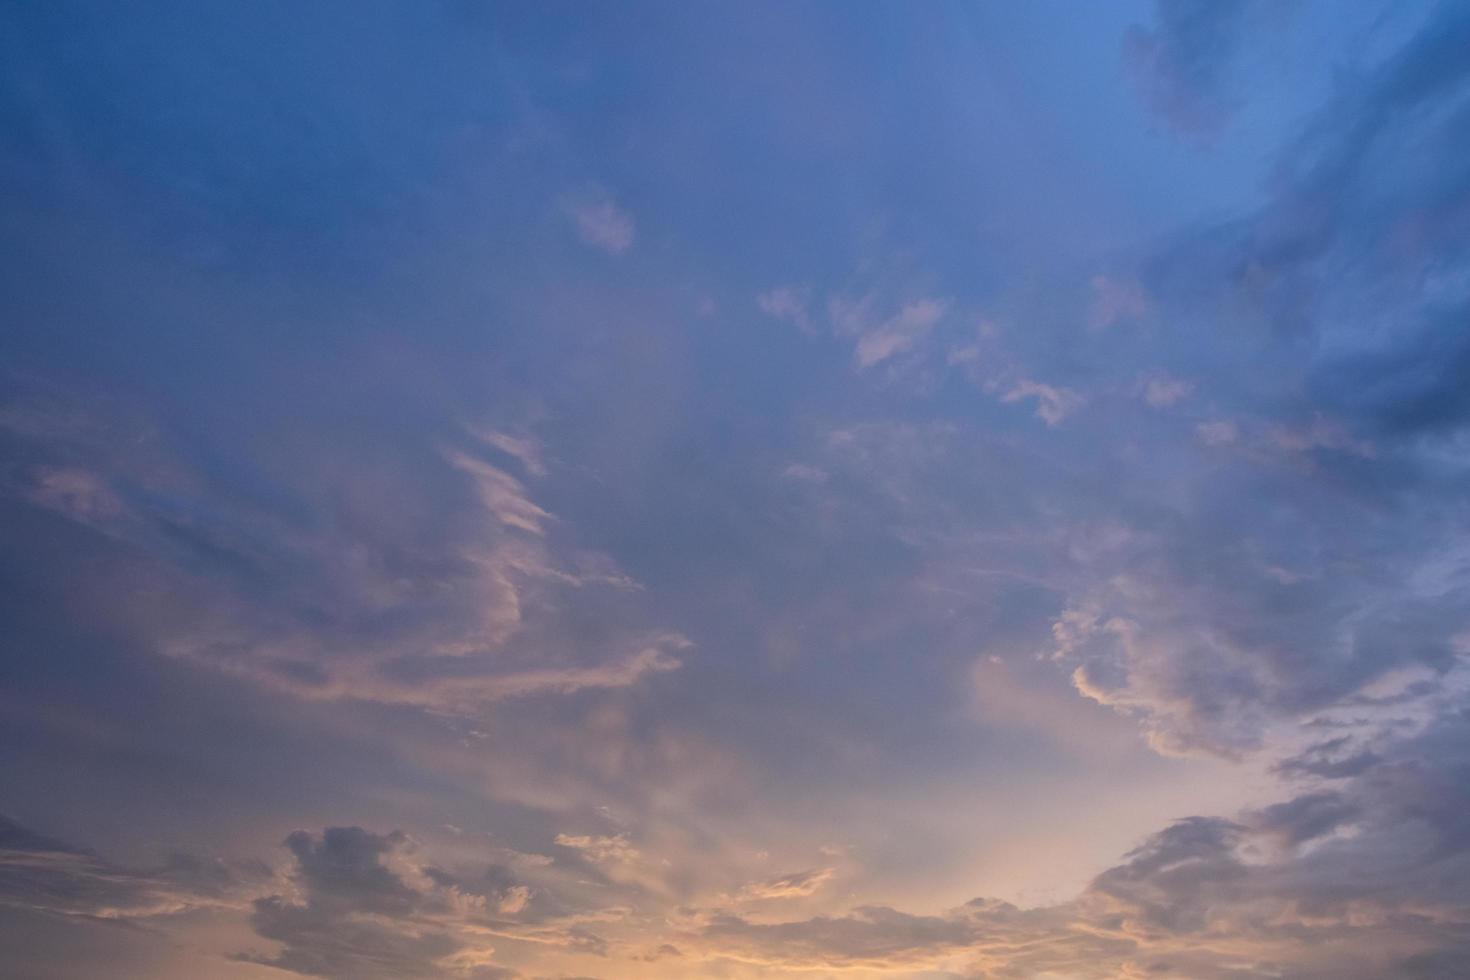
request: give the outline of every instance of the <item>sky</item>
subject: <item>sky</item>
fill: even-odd
[[[1464,3],[1225,0],[997,3],[135,2],[0,3],[0,973],[13,980],[589,980],[1143,980],[1448,978],[1470,976],[1470,13]]]

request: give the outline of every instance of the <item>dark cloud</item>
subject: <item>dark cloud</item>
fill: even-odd
[[[60,841],[40,835],[0,814],[0,848],[9,851],[53,852],[58,853],[74,853],[74,849]]]
[[[1283,760],[1275,765],[1274,770],[1284,775],[1318,777],[1326,779],[1343,778],[1359,775],[1382,761],[1380,756],[1370,750],[1354,750],[1352,737],[1343,736],[1315,744],[1298,754]]]
[[[282,952],[268,956],[241,954],[239,959],[309,976],[332,978],[420,978],[446,975],[438,963],[463,948],[463,943],[443,932],[416,934],[368,921],[354,921],[339,910],[322,905],[297,905],[275,896],[257,901],[250,921],[258,935],[284,944]]]
[[[41,915],[76,924],[145,925],[158,930],[198,914],[237,915],[245,912],[257,936],[282,944],[278,953],[236,952],[230,958],[304,975],[331,978],[511,978],[517,971],[487,962],[486,929],[513,936],[525,916],[527,890],[493,867],[464,888],[459,876],[412,862],[413,843],[404,833],[375,834],[357,827],[331,827],[318,834],[296,831],[282,843],[294,860],[286,882],[260,861],[229,861],[197,854],[175,853],[156,866],[129,868],[34,832],[0,816],[0,911],[16,915]],[[599,935],[574,921],[520,929],[531,940],[590,955],[607,956],[610,944]]]
[[[1070,611],[1057,623],[1059,649],[1084,693],[1142,719],[1161,749],[1236,754],[1263,747],[1275,723],[1353,704],[1432,714],[1445,677],[1463,666],[1470,583],[1461,542],[1470,524],[1462,493],[1470,366],[1464,326],[1470,319],[1470,170],[1460,149],[1470,135],[1470,19],[1459,5],[1443,5],[1396,51],[1343,72],[1331,101],[1283,153],[1265,205],[1241,218],[1185,234],[1158,251],[1144,279],[1162,314],[1184,326],[1166,345],[1181,365],[1213,363],[1210,414],[1195,417],[1194,444],[1169,450],[1209,470],[1170,500],[1136,508],[1110,553],[1092,554],[1092,586],[1074,590]],[[1186,63],[1213,64],[1230,37],[1207,30],[1214,18],[1240,17],[1241,4],[1162,6]]]
[[[472,873],[457,873],[417,859],[417,843],[400,831],[380,835],[357,827],[330,827],[317,834],[296,830],[283,841],[295,860],[289,876],[293,892],[257,898],[249,920],[257,935],[283,944],[279,953],[238,952],[236,959],[315,977],[507,978],[521,975],[512,969],[487,962],[492,951],[486,936],[516,939],[599,957],[608,955],[610,942],[567,913],[561,904],[518,882],[506,867],[495,864]]]
[[[241,908],[271,880],[270,868],[258,862],[233,862],[197,854],[174,853],[159,865],[147,867],[123,867],[95,854],[36,833],[0,815],[0,905],[15,911],[35,912],[55,916],[123,924],[165,920],[188,912]]]
[[[1215,136],[1226,124],[1235,105],[1229,85],[1229,69],[1237,47],[1242,43],[1247,18],[1254,0],[1156,0],[1154,26],[1133,26],[1124,39],[1124,62],[1150,108],[1178,132],[1197,141]]]
[[[1470,384],[1470,342],[1465,325],[1470,322],[1470,305],[1457,305],[1450,309],[1430,310],[1429,315],[1378,349],[1348,354],[1324,364],[1314,379],[1327,403],[1388,438],[1453,435],[1470,420]],[[1470,208],[1470,187],[1466,188],[1465,205]]]
[[[296,876],[313,901],[325,905],[340,904],[350,909],[392,915],[412,911],[418,894],[381,863],[383,857],[408,846],[408,838],[399,831],[385,836],[370,833],[358,827],[332,827],[316,837],[304,831],[295,831],[284,842],[296,859]]]
[[[282,943],[285,948],[273,955],[243,954],[239,958],[306,975],[333,978],[370,977],[431,977],[445,974],[440,962],[463,949],[465,944],[446,929],[433,926],[423,917],[433,903],[433,897],[411,887],[382,860],[409,847],[408,837],[400,833],[377,835],[356,827],[332,827],[318,835],[296,830],[283,842],[295,857],[294,879],[304,900],[297,902],[277,894],[256,900],[250,922],[260,936]]]
[[[1322,791],[1301,796],[1289,801],[1264,808],[1253,815],[1255,829],[1263,833],[1279,837],[1286,846],[1292,847],[1323,836],[1351,823],[1361,812],[1359,807],[1335,791]]]

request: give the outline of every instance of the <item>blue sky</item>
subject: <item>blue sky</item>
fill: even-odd
[[[0,942],[15,977],[638,978],[1445,977],[1470,960],[1469,756],[1470,516],[1470,19],[1459,5],[1231,1],[1146,4],[7,4],[0,8],[0,651]]]

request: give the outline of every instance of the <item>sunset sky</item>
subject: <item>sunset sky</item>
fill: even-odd
[[[878,980],[1359,980],[1470,977],[1470,4],[1288,0],[1125,2],[93,2],[5,0],[0,18],[0,973],[7,980]]]

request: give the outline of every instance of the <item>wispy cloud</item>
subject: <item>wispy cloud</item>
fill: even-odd
[[[1009,404],[1030,399],[1035,401],[1035,414],[1049,426],[1054,427],[1061,424],[1066,418],[1082,405],[1084,400],[1080,394],[1067,388],[1043,383],[1024,378],[1020,378],[1002,387],[1000,397],[1002,402]]]
[[[601,188],[590,188],[568,195],[563,202],[564,211],[573,223],[579,237],[584,243],[613,255],[621,255],[634,245],[636,238],[636,226],[633,216]]]
[[[1155,4],[1155,25],[1136,25],[1127,32],[1123,49],[1124,62],[1147,105],[1174,130],[1192,141],[1209,142],[1228,124],[1238,101],[1229,83],[1233,59],[1240,46],[1252,0],[1231,0],[1219,4],[1205,0],[1183,0]]]
[[[829,310],[837,334],[855,339],[854,362],[859,369],[871,368],[895,356],[915,349],[947,312],[947,302],[931,298],[921,298],[908,303],[886,319],[876,320],[871,315],[873,299],[853,300],[838,296],[831,299]]]
[[[456,468],[470,475],[474,480],[481,500],[488,511],[504,525],[537,535],[544,534],[544,524],[553,516],[528,499],[520,482],[502,470],[483,461],[462,453],[451,453],[448,458]]]
[[[1148,299],[1141,285],[1135,281],[1121,280],[1098,274],[1091,279],[1092,296],[1088,312],[1088,326],[1096,331],[1120,323],[1138,319],[1149,311]]]
[[[828,883],[836,873],[834,868],[818,868],[781,875],[750,883],[742,887],[739,894],[744,898],[758,900],[800,898],[812,895]]]
[[[815,334],[815,328],[811,320],[810,307],[811,298],[809,289],[795,286],[781,286],[757,295],[757,306],[762,312],[771,317],[789,322],[797,327],[804,334]]]
[[[1157,376],[1149,379],[1142,384],[1141,395],[1144,401],[1153,408],[1167,408],[1185,399],[1193,393],[1195,387],[1191,382],[1167,376]]]

